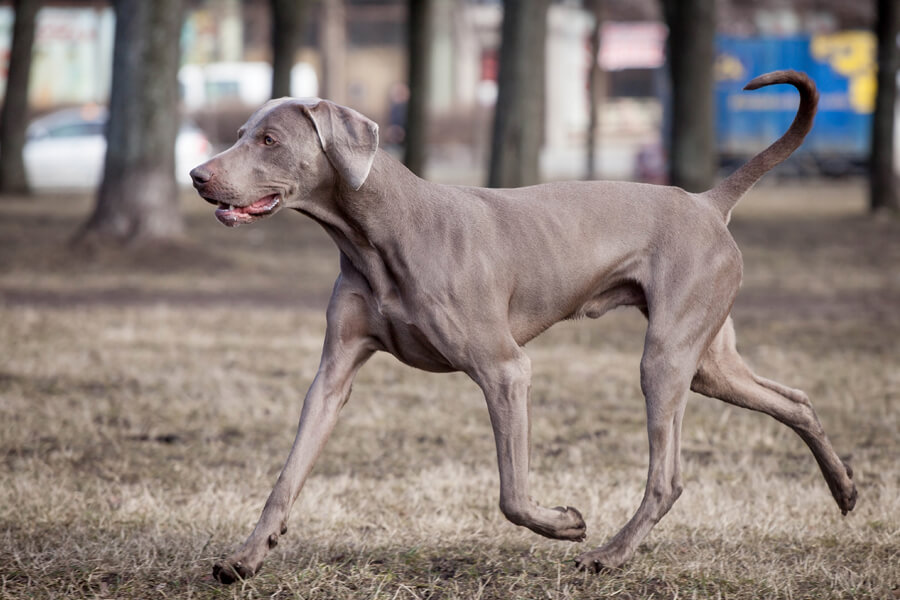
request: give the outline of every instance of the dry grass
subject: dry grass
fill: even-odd
[[[338,262],[330,242],[314,225],[293,214],[232,232],[217,225],[202,202],[186,199],[191,241],[165,248],[72,254],[63,243],[88,209],[88,198],[3,199],[0,265],[0,598],[603,598],[900,598],[900,369],[900,225],[861,217],[861,186],[829,183],[821,186],[764,186],[745,201],[732,226],[746,259],[746,284],[735,310],[742,350],[759,372],[808,390],[836,447],[853,465],[861,495],[856,511],[842,519],[809,453],[794,434],[770,419],[695,396],[684,421],[686,492],[625,569],[594,576],[573,571],[572,558],[586,546],[547,540],[507,523],[496,507],[498,490],[494,450],[485,406],[476,387],[462,375],[424,375],[381,355],[363,369],[341,422],[294,509],[289,531],[256,578],[236,587],[221,587],[209,577],[211,564],[249,533],[291,443],[303,395],[315,371],[324,325],[322,312]],[[644,324],[639,314],[622,311],[598,321],[561,324],[528,346],[533,360],[533,493],[543,504],[573,504],[586,514],[589,544],[597,545],[624,523],[640,501],[647,462],[645,423],[637,373]]]

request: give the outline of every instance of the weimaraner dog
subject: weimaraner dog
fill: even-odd
[[[289,207],[319,222],[340,249],[340,269],[327,310],[327,326],[320,366],[305,399],[294,444],[253,531],[238,551],[214,567],[215,578],[226,583],[256,574],[268,552],[286,532],[290,510],[349,397],[353,376],[375,351],[387,351],[406,364],[432,372],[463,371],[484,390],[494,435],[500,474],[500,509],[509,520],[552,539],[583,541],[586,522],[573,507],[545,508],[529,497],[529,393],[531,366],[522,346],[555,323],[565,319],[596,318],[618,306],[636,306],[649,320],[639,372],[648,420],[649,470],[644,497],[633,517],[607,544],[579,555],[576,566],[598,570],[622,565],[681,494],[680,435],[688,389],[770,415],[794,430],[808,444],[842,513],[853,510],[857,494],[850,470],[833,449],[805,393],[753,374],[737,353],[730,311],[742,279],[742,257],[726,226],[736,203],[761,176],[788,157],[801,143],[812,126],[818,95],[812,80],[796,71],[777,71],[753,79],[745,89],[784,83],[797,87],[801,100],[794,122],[782,137],[708,192],[691,194],[678,188],[625,182],[565,182],[515,189],[490,189],[435,184],[421,180],[378,147],[378,125],[351,109],[323,100],[278,99],[265,103],[239,131],[236,144],[190,172],[202,198],[217,206],[216,217],[228,227],[250,223]]]

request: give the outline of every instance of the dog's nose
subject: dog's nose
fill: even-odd
[[[212,177],[212,172],[205,165],[201,165],[196,167],[190,172],[190,176],[193,181],[195,187],[201,186],[209,182]]]

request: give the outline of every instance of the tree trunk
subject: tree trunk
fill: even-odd
[[[16,0],[14,4],[15,18],[4,102],[0,118],[0,193],[29,193],[23,158],[28,111],[28,88],[33,44],[35,33],[36,14],[40,3],[36,0]]]
[[[419,175],[423,174],[426,161],[427,137],[427,111],[430,95],[430,87],[429,83],[430,73],[429,65],[431,52],[433,0],[408,0],[408,71],[409,97],[407,105],[405,132],[406,130],[404,163],[410,170]]]
[[[594,18],[594,25],[591,36],[590,45],[590,65],[588,77],[588,117],[586,171],[586,179],[591,180],[596,179],[597,173],[597,138],[599,134],[599,123],[598,106],[603,99],[602,86],[602,74],[599,62],[599,55],[601,44],[601,35],[604,16],[604,0],[588,0],[588,6]]]
[[[304,0],[270,0],[272,23],[272,33],[273,73],[271,98],[277,98],[291,95],[291,71],[294,65],[296,54],[302,43],[308,1]]]
[[[712,187],[715,173],[716,159],[714,130],[713,77],[715,18],[715,0],[663,0],[662,4],[669,29],[667,49],[672,91],[671,136],[669,143],[669,166],[671,183],[692,192],[704,191]]]
[[[179,122],[177,107],[177,72],[179,56],[179,40],[184,7],[183,0],[117,0],[113,68],[104,174],[94,211],[79,236],[104,241],[136,241],[168,238],[178,235],[182,229],[174,167],[174,151]]]
[[[900,51],[898,51],[897,42],[900,35],[900,7],[895,0],[878,0],[876,23],[878,50],[877,94],[872,129],[872,140],[869,175],[870,179],[870,210],[900,213],[900,193],[897,176],[894,167],[894,124],[896,93],[896,80],[897,72],[900,67]]]
[[[322,0],[321,13],[320,46],[322,67],[321,80],[322,97],[340,104],[345,103],[346,85],[346,21],[344,0]]]
[[[545,69],[545,43],[549,0],[505,0],[499,66],[497,103],[495,111],[488,185],[492,187],[519,187],[539,182],[539,156],[544,123]]]

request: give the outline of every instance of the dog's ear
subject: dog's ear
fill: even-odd
[[[300,104],[300,110],[312,121],[326,156],[338,173],[354,190],[358,190],[367,178],[373,163],[378,146],[378,124],[352,109],[324,100],[320,100],[311,104]]]

